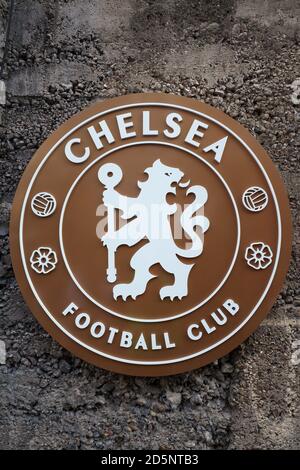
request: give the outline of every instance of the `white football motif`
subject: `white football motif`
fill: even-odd
[[[54,197],[50,193],[44,192],[40,192],[34,196],[31,202],[31,206],[32,210],[37,216],[41,217],[45,217],[49,216],[55,211],[56,205],[56,201]]]
[[[267,206],[268,202],[268,196],[265,190],[259,187],[249,187],[244,193],[242,198],[243,204],[247,210],[254,212],[258,212],[262,210]]]

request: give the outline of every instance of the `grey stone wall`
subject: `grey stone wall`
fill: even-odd
[[[299,123],[299,103],[291,98],[293,81],[300,77],[299,62],[299,1],[293,0],[16,0],[12,23],[11,40],[6,70],[7,105],[1,108],[0,237],[1,260],[0,265],[1,310],[0,323],[0,449],[214,449],[299,449],[299,368],[296,363],[300,356],[299,329],[299,254],[299,141],[296,136]],[[287,280],[274,308],[258,330],[238,349],[216,363],[190,373],[162,379],[134,378],[113,374],[89,365],[74,357],[53,341],[37,323],[24,303],[13,275],[8,248],[8,226],[10,207],[17,184],[26,165],[42,141],[66,119],[92,102],[125,93],[143,91],[162,91],[196,98],[222,109],[249,129],[266,149],[281,171],[288,188],[294,223],[293,257]],[[7,1],[0,0],[2,31],[6,24]],[[3,34],[0,30],[0,51],[3,44]]]

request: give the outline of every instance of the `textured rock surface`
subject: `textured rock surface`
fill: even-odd
[[[6,364],[0,364],[0,449],[95,449],[138,448],[169,449],[256,448],[299,449],[299,370],[295,358],[299,347],[299,273],[295,268],[299,260],[299,194],[300,190],[299,145],[296,135],[299,124],[299,104],[293,102],[291,85],[299,76],[299,2],[295,0],[210,0],[16,0],[6,74],[8,93],[6,108],[2,109],[0,195],[0,285],[1,291],[0,340],[4,341],[7,355]],[[249,129],[267,150],[281,171],[288,188],[294,220],[295,233],[292,262],[284,289],[266,320],[245,344],[217,363],[191,373],[163,379],[131,378],[112,374],[83,363],[58,346],[40,327],[24,304],[12,272],[7,236],[10,207],[19,178],[35,150],[47,136],[65,120],[92,102],[126,92],[161,91],[197,98],[222,109]],[[5,26],[7,1],[0,0],[1,26]],[[0,30],[1,51],[3,34]]]

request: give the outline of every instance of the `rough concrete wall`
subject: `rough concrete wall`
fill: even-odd
[[[6,449],[110,449],[127,448],[170,449],[252,448],[299,449],[299,377],[295,360],[299,322],[300,297],[296,262],[299,257],[299,158],[296,133],[299,120],[299,105],[292,102],[290,86],[300,75],[297,59],[299,43],[299,2],[295,0],[65,0],[17,0],[12,23],[12,42],[9,53],[7,72],[8,101],[3,111],[1,132],[0,233],[1,258],[0,269],[1,302],[0,337],[5,343],[7,354],[6,364],[0,365],[0,447]],[[292,263],[285,286],[269,316],[245,344],[213,365],[180,376],[158,379],[131,378],[110,373],[86,364],[72,356],[53,341],[40,327],[24,304],[12,272],[8,246],[8,220],[13,195],[22,172],[36,149],[48,135],[66,119],[92,102],[125,93],[143,91],[163,91],[197,98],[222,109],[249,129],[267,150],[282,173],[289,191],[295,230]]]

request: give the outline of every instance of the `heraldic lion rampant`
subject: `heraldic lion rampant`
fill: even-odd
[[[114,188],[122,178],[122,170],[118,165],[109,163],[102,165],[99,170],[98,175],[99,179],[106,188],[103,193],[103,201],[108,210],[108,231],[101,239],[108,250],[108,282],[114,282],[116,278],[116,270],[114,266],[114,255],[118,247],[122,245],[133,246],[143,239],[148,239],[148,242],[138,249],[131,259],[130,265],[135,272],[133,279],[130,283],[121,283],[113,286],[113,296],[116,301],[119,296],[125,301],[129,297],[135,300],[137,296],[142,295],[146,290],[148,282],[155,276],[150,272],[151,266],[159,263],[164,270],[174,275],[174,284],[162,287],[159,293],[161,300],[168,298],[173,301],[174,298],[181,299],[188,294],[188,280],[190,272],[194,264],[186,264],[177,257],[193,258],[198,257],[203,251],[204,234],[210,226],[207,216],[194,214],[207,203],[208,195],[206,189],[202,186],[196,185],[188,188],[185,194],[193,194],[196,198],[182,213],[180,217],[180,223],[185,233],[191,240],[191,247],[184,249],[178,247],[174,240],[169,217],[177,211],[177,203],[170,204],[166,201],[166,197],[169,193],[176,194],[176,183],[185,188],[189,183],[179,183],[184,175],[179,169],[165,165],[159,159],[154,162],[152,166],[143,171],[149,176],[146,182],[136,182],[141,191],[136,198],[129,197],[122,195]],[[116,231],[114,227],[114,209],[120,209],[122,219],[132,219]],[[109,279],[109,273],[113,270],[115,275]]]

